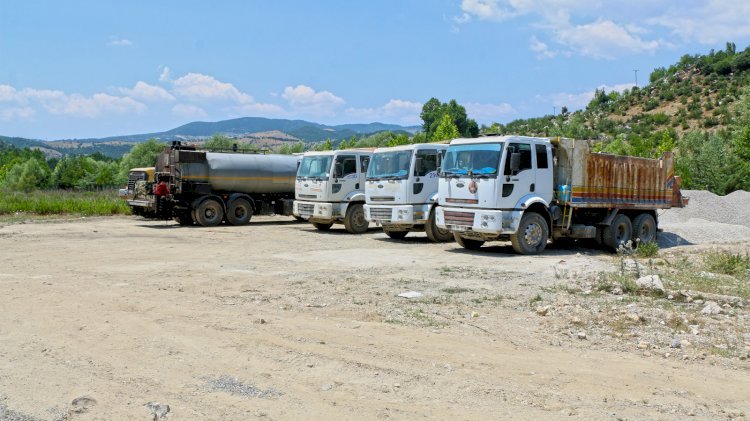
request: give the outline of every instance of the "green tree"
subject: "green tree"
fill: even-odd
[[[38,160],[30,157],[26,162],[15,164],[7,173],[3,181],[2,185],[4,189],[14,191],[21,191],[28,192],[46,185],[49,177],[49,168],[44,164],[40,164]]]
[[[423,129],[428,139],[432,140],[435,132],[442,122],[444,115],[448,115],[459,132],[460,135],[466,137],[476,137],[479,133],[479,128],[477,122],[468,118],[465,108],[457,103],[454,98],[447,103],[441,103],[437,98],[432,98],[424,104],[420,115],[423,121]]]
[[[154,139],[150,139],[147,141],[133,146],[129,152],[125,154],[120,162],[118,180],[121,181],[127,180],[128,173],[132,168],[149,167],[154,166],[157,158],[161,152],[165,149],[165,145]]]
[[[459,131],[450,115],[444,114],[442,118],[433,135],[431,141],[435,142],[440,141],[454,139],[460,137]]]
[[[218,133],[213,135],[210,139],[206,141],[205,146],[206,150],[220,150],[227,151],[232,150],[234,143],[232,139],[225,135]]]

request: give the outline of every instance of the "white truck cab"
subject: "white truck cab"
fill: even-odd
[[[400,239],[412,231],[425,231],[429,240],[436,242],[453,240],[453,234],[448,230],[437,227],[435,221],[435,210],[437,206],[439,167],[448,145],[431,143],[433,144],[414,144],[376,149],[367,173],[365,188],[366,203],[364,207],[366,220],[382,226],[385,233],[391,238]]]
[[[517,252],[529,254],[543,250],[549,237],[550,224],[548,211],[554,195],[553,180],[552,147],[549,139],[518,136],[493,136],[481,138],[456,139],[451,142],[442,165],[436,221],[438,227],[452,231],[456,240],[461,246],[471,249],[478,248],[486,241],[510,239]],[[533,221],[523,221],[525,227],[521,228],[523,215],[537,215]]]
[[[310,222],[319,230],[329,230],[334,223],[343,223],[348,232],[357,234],[366,232],[370,223],[365,218],[363,207],[365,200],[364,186],[366,173],[373,151],[369,149],[351,149],[347,150],[309,152],[304,154],[297,173],[293,209],[294,215]]]

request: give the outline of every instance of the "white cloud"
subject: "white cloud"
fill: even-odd
[[[172,109],[172,114],[179,117],[191,119],[196,118],[204,118],[208,116],[205,110],[197,106],[189,104],[176,104]]]
[[[646,41],[631,33],[625,28],[610,21],[600,20],[590,24],[565,26],[555,30],[556,40],[560,43],[568,47],[577,54],[599,58],[613,58],[620,55],[631,53],[653,53],[661,44],[656,40]]]
[[[44,109],[51,114],[77,117],[94,118],[106,114],[116,114],[139,113],[146,111],[147,107],[143,104],[131,98],[115,96],[103,93],[98,93],[88,96],[77,94],[67,95],[63,91],[27,88],[20,90],[8,85],[0,85],[0,102],[7,102],[15,104],[0,109],[3,119],[7,120],[19,118],[28,118],[37,113],[37,109]]]
[[[681,3],[677,6],[671,8],[661,15],[648,19],[647,22],[667,28],[677,37],[686,42],[692,41],[704,44],[713,44],[750,36],[750,2],[733,0],[710,0],[687,6]]]
[[[345,103],[343,99],[327,91],[316,92],[313,88],[305,85],[298,85],[295,87],[287,86],[284,90],[282,96],[290,105],[294,110],[303,113],[314,116],[329,116],[333,115],[336,109]]]
[[[471,20],[471,16],[475,16],[479,19],[497,21],[502,21],[515,16],[519,15],[519,10],[510,4],[503,7],[498,0],[462,0],[461,7],[464,13],[455,19],[457,23],[465,23]]]
[[[578,93],[556,93],[546,96],[537,96],[538,101],[547,102],[558,109],[565,106],[571,111],[582,109],[586,107],[593,98],[596,90],[587,91]],[[624,84],[610,85],[601,85],[596,88],[608,92],[622,92],[633,87],[635,83],[622,83]]]
[[[348,116],[353,118],[372,121],[389,122],[394,122],[404,124],[418,124],[421,122],[420,115],[422,107],[421,103],[396,99],[392,99],[387,103],[381,107],[367,108],[348,108],[344,111]]]
[[[165,66],[162,70],[162,71],[159,77],[159,81],[164,82],[166,82],[171,81],[170,76],[170,68]]]
[[[37,113],[33,108],[26,106],[22,107],[0,108],[0,120],[6,121],[17,120],[25,120],[29,119]]]
[[[172,101],[176,98],[165,89],[159,86],[151,85],[142,81],[138,81],[133,88],[119,88],[119,91],[123,94],[130,97],[144,101],[151,102]]]
[[[254,102],[252,96],[242,92],[230,83],[222,82],[211,76],[198,73],[189,73],[173,81],[173,93],[180,97],[195,101],[218,100],[230,101],[241,104]],[[162,75],[166,72],[168,78],[168,70],[166,67]]]
[[[508,103],[496,104],[470,103],[466,103],[464,106],[467,112],[468,117],[475,120],[480,123],[490,123],[498,121],[502,118],[512,115],[517,111]]]
[[[112,46],[132,46],[133,42],[127,39],[114,37],[111,37],[110,40],[107,45]]]
[[[105,114],[116,114],[139,113],[145,112],[147,108],[145,105],[128,97],[118,97],[103,93],[96,93],[89,97],[78,94],[69,95],[62,100],[54,101],[44,104],[45,108],[52,114],[78,117],[95,118]]]
[[[469,23],[472,17],[482,20],[501,22],[524,16],[530,17],[532,21],[531,27],[539,29],[539,33],[533,36],[529,46],[538,58],[551,58],[559,55],[568,56],[573,54],[598,58],[613,58],[630,54],[652,53],[661,47],[670,46],[670,43],[653,37],[653,22],[650,28],[637,24],[653,16],[654,6],[646,7],[642,0],[630,0],[636,3],[629,8],[623,6],[621,1],[607,0],[600,0],[596,2],[583,2],[575,0],[462,0],[461,7],[463,14],[453,19],[457,23]]]

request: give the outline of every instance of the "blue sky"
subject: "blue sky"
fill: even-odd
[[[549,114],[565,105],[574,110],[585,106],[596,88],[623,90],[634,85],[636,68],[641,86],[654,68],[673,64],[684,54],[705,53],[733,40],[740,51],[750,43],[750,2],[743,0],[631,0],[627,1],[527,0],[493,0],[267,1],[257,0],[212,2],[185,0],[80,1],[4,0],[0,3],[0,135],[47,139],[86,138],[163,131],[191,121],[214,121],[245,116],[303,119],[329,124],[379,122],[420,125],[420,106],[432,96],[444,101],[455,99],[467,108],[470,117],[484,124]]]

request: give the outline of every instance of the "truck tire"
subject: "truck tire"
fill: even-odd
[[[632,239],[635,244],[644,244],[656,241],[657,228],[655,219],[649,213],[641,213],[633,221],[633,234]]]
[[[311,224],[317,229],[321,231],[329,231],[333,224],[331,223],[324,223],[312,222]]]
[[[462,247],[471,250],[479,250],[486,241],[479,240],[465,239],[461,237],[456,233],[454,233],[454,238],[457,243]]]
[[[231,201],[228,205],[226,219],[232,225],[243,225],[248,224],[253,214],[253,209],[250,203],[245,198],[238,198]]]
[[[632,239],[633,230],[630,218],[626,215],[622,214],[618,214],[609,226],[605,227],[602,233],[602,240],[604,245],[616,251],[619,247],[619,246],[626,243]]]
[[[541,253],[545,248],[547,244],[549,236],[549,228],[546,219],[538,213],[532,212],[525,212],[521,219],[517,232],[510,236],[512,247],[516,253],[524,255],[531,255]]]
[[[366,232],[369,226],[369,222],[365,219],[365,215],[363,205],[359,203],[349,205],[344,218],[344,224],[345,228],[349,233],[356,234],[360,234]]]
[[[429,240],[433,242],[447,242],[453,240],[453,234],[448,230],[437,227],[435,220],[435,209],[433,208],[430,212],[428,220],[425,226],[425,232]]]
[[[408,231],[394,231],[383,228],[384,233],[389,237],[392,239],[395,239],[399,240],[405,238],[405,237],[408,233]]]
[[[209,227],[216,226],[220,224],[224,216],[223,205],[215,199],[210,198],[201,202],[195,210],[195,219],[198,224]]]

